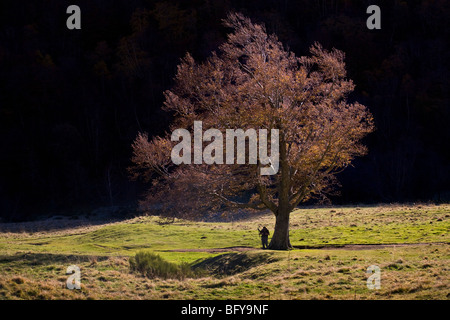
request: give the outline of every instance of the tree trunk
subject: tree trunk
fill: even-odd
[[[276,216],[276,220],[274,232],[271,240],[269,245],[269,249],[276,250],[288,250],[292,248],[289,238],[289,221],[290,213],[288,210],[278,211],[278,213]]]
[[[289,193],[290,171],[287,154],[287,146],[283,130],[280,134],[280,156],[281,178],[278,188],[279,200],[278,208],[275,214],[276,216],[276,222],[273,236],[269,245],[269,249],[278,250],[288,250],[292,248],[289,238],[289,227],[290,211]]]

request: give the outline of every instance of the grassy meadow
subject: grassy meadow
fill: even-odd
[[[423,205],[391,205],[348,207],[310,208],[299,209],[291,214],[290,237],[295,250],[287,251],[261,250],[257,227],[265,224],[273,233],[274,218],[271,213],[250,214],[247,219],[231,222],[196,222],[179,220],[169,223],[159,217],[145,216],[117,222],[107,222],[89,225],[81,221],[76,227],[72,221],[60,220],[57,228],[48,228],[44,222],[21,224],[0,224],[0,299],[450,299],[449,261],[450,257],[450,205]],[[156,253],[169,262],[188,264],[195,270],[202,270],[197,276],[180,279],[149,278],[130,270],[129,258],[142,251]],[[81,290],[66,289],[66,268],[75,264],[81,268]],[[381,289],[369,290],[366,284],[369,274],[365,272],[371,264],[381,268]]]

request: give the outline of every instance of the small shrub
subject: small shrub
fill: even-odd
[[[387,264],[386,269],[391,270],[401,270],[405,267],[401,264],[397,263],[392,263],[388,265]]]
[[[341,268],[337,270],[338,273],[342,273],[346,274],[350,273],[350,269],[348,268]]]
[[[17,284],[22,284],[26,281],[24,281],[24,278],[23,278],[19,276],[20,277],[16,277],[11,280],[13,282]]]
[[[149,278],[162,278],[166,279],[168,278],[183,279],[187,277],[193,277],[196,275],[192,269],[191,269],[189,264],[185,263],[178,264],[169,262],[165,260],[157,254],[149,252],[138,252],[135,256],[130,258],[129,262],[131,271],[138,272],[145,276]]]
[[[410,289],[406,287],[398,287],[390,291],[391,294],[401,294],[408,293]]]

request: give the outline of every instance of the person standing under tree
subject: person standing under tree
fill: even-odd
[[[262,248],[264,249],[268,248],[268,237],[270,233],[266,226],[263,226],[263,227],[260,231],[258,227],[259,234],[261,237],[262,244]]]

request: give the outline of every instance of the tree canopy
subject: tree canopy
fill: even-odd
[[[178,67],[174,88],[165,92],[164,109],[174,115],[171,132],[181,127],[194,132],[193,121],[201,121],[203,130],[214,128],[224,131],[228,129],[277,129],[279,133],[279,170],[273,175],[261,175],[262,163],[229,164],[173,164],[170,157],[174,143],[168,134],[164,137],[155,137],[150,142],[145,134],[140,134],[133,144],[135,166],[130,170],[137,177],[142,175],[154,183],[144,203],[151,206],[160,205],[164,212],[183,216],[195,214],[203,209],[217,210],[224,206],[233,208],[270,209],[278,219],[270,247],[276,249],[284,249],[290,246],[288,231],[289,213],[302,202],[312,197],[323,196],[335,185],[335,174],[349,166],[354,158],[365,154],[366,149],[360,142],[363,137],[373,130],[373,119],[366,107],[358,103],[347,103],[347,96],[354,88],[353,81],[347,78],[343,52],[335,49],[328,51],[316,42],[310,49],[310,56],[297,57],[285,48],[275,35],[269,35],[263,25],[252,23],[250,19],[238,13],[232,13],[223,22],[232,30],[226,42],[203,63],[197,63],[188,53]],[[247,159],[250,147],[247,141]]]

